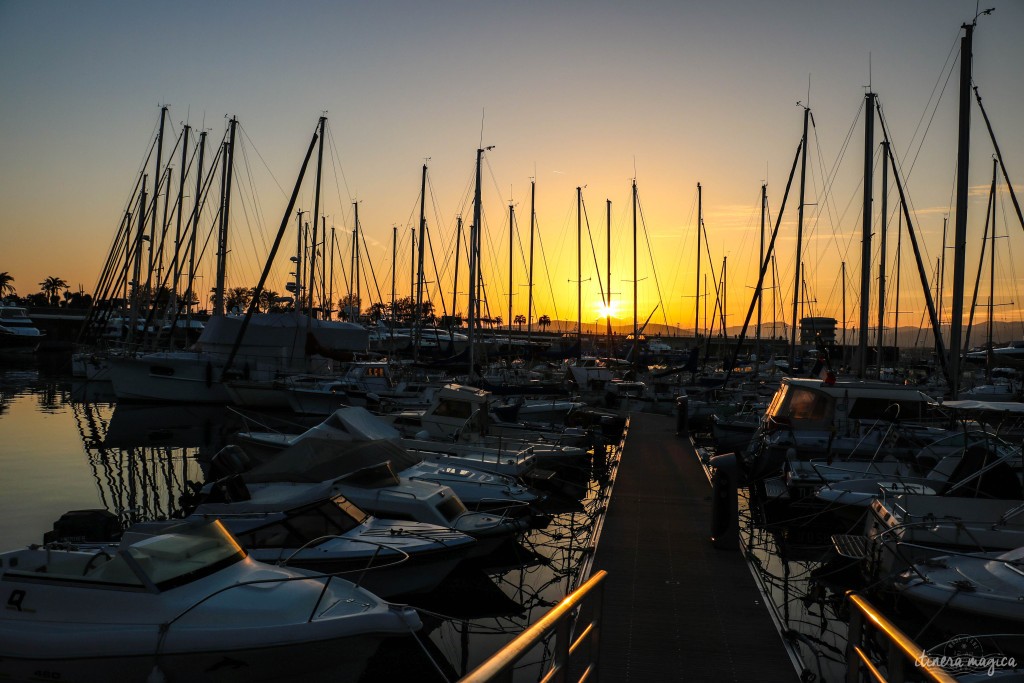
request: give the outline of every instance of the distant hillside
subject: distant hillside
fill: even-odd
[[[908,326],[900,326],[897,345],[902,348],[929,347],[934,345],[931,329]],[[1004,345],[1011,341],[1024,339],[1024,323],[996,322],[993,329],[993,341],[996,346]],[[645,336],[680,337],[693,338],[693,327],[669,325],[652,321],[644,331]],[[969,343],[972,348],[986,343],[988,333],[987,322],[972,327]],[[553,320],[547,332],[570,332],[575,330],[576,321]],[[606,334],[606,324],[602,321],[598,323],[583,322],[582,327],[585,334]],[[632,334],[632,324],[613,324],[612,329],[614,335],[623,336]],[[789,339],[789,325],[779,321],[775,326],[775,336]],[[846,330],[846,345],[856,345],[859,340],[856,328]],[[773,324],[767,321],[762,323],[762,337],[773,337]],[[742,328],[738,326],[731,326],[727,328],[729,338],[738,336]],[[885,335],[885,346],[893,345],[893,334],[890,329]],[[943,340],[948,340],[949,326],[943,325]],[[754,338],[754,327],[753,322],[747,332],[747,338]],[[843,331],[837,329],[837,343],[843,343]],[[869,343],[873,346],[877,335],[872,329]],[[961,334],[966,336],[966,326]]]

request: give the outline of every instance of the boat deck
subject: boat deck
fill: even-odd
[[[618,682],[687,681],[796,681],[798,676],[741,552],[715,549],[710,542],[711,489],[689,439],[675,436],[675,418],[633,412],[621,463],[592,568],[608,571],[604,594],[598,671],[601,680]]]

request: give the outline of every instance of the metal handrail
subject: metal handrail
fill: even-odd
[[[873,679],[885,683],[889,681],[900,683],[904,680],[904,665],[907,660],[911,660],[927,679],[936,683],[956,683],[954,678],[941,667],[935,665],[927,658],[922,658],[923,649],[894,624],[887,619],[868,601],[853,591],[848,591],[846,595],[853,608],[850,615],[847,642],[847,662],[846,683],[858,683],[861,679],[859,668],[863,664]],[[877,665],[861,647],[865,619],[884,635],[888,645],[888,651],[886,663],[888,678],[883,677]]]
[[[543,677],[541,683],[555,682],[560,683],[567,681],[569,658],[585,641],[590,640],[590,660],[578,680],[582,682],[590,678],[597,679],[601,606],[603,594],[603,583],[608,573],[601,569],[579,588],[570,594],[534,624],[460,680],[460,683],[489,683],[493,681],[511,682],[515,664],[551,633],[555,634],[551,667]],[[594,598],[590,622],[584,625],[580,635],[570,643],[570,627],[575,616],[573,612],[588,597]]]

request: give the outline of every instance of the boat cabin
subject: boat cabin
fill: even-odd
[[[812,379],[784,378],[765,414],[766,427],[771,430],[783,427],[794,430],[818,430],[843,427],[848,423],[859,421],[864,423],[906,421],[919,421],[927,417],[935,403],[930,397],[914,388],[900,385],[852,381],[832,382]]]

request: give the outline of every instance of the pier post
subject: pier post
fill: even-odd
[[[716,549],[736,550],[739,546],[738,515],[738,483],[739,475],[736,455],[731,453],[713,457],[709,462],[714,469],[712,480],[712,497],[711,542]]]

